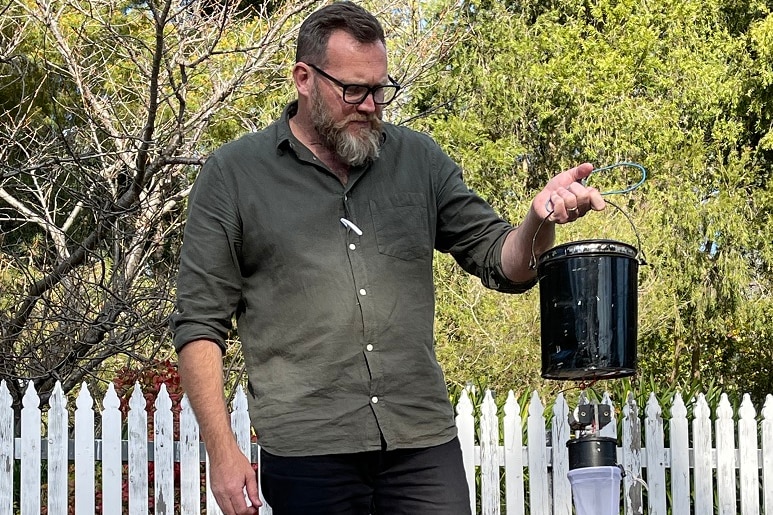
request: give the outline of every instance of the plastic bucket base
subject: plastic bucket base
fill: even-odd
[[[568,478],[570,482],[577,515],[620,515],[620,495],[621,469],[616,466],[603,466],[601,467],[591,467],[575,469],[568,472]]]

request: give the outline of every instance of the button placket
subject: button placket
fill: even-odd
[[[378,390],[378,383],[381,377],[379,359],[378,355],[374,352],[374,348],[369,321],[374,319],[373,307],[370,302],[372,293],[367,280],[367,269],[364,265],[363,240],[369,236],[366,232],[367,226],[358,227],[357,222],[365,223],[365,220],[360,220],[349,195],[345,194],[343,198],[344,210],[344,216],[340,221],[347,230],[345,243],[349,256],[354,282],[354,287],[363,318],[363,325],[365,342],[371,342],[364,345],[365,358],[373,375],[370,386],[370,403],[374,406],[378,404],[380,399],[376,394]]]

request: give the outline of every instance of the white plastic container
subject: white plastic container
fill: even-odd
[[[616,466],[599,466],[574,469],[568,472],[568,476],[572,489],[573,497],[577,515],[620,515],[620,494],[621,470]]]

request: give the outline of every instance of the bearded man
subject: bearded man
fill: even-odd
[[[233,438],[223,392],[222,353],[235,316],[248,376],[250,415],[261,447],[260,476],[264,496],[276,515],[406,514],[469,515],[471,506],[460,448],[443,374],[434,354],[433,251],[450,252],[465,270],[479,277],[485,286],[506,293],[521,293],[535,284],[535,273],[529,266],[533,244],[537,254],[552,246],[556,225],[605,207],[599,192],[580,183],[593,169],[587,163],[557,175],[535,197],[524,221],[516,228],[498,217],[491,207],[464,184],[460,168],[428,136],[382,121],[382,112],[402,88],[389,74],[384,31],[374,16],[355,4],[341,1],[310,14],[299,30],[293,77],[298,97],[271,126],[220,147],[206,162],[191,193],[178,281],[178,307],[171,321],[183,384],[197,417],[210,459],[211,488],[225,515],[256,513],[260,504],[256,474]]]

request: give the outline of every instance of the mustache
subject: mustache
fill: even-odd
[[[382,123],[381,119],[375,114],[371,114],[369,115],[353,115],[349,116],[340,122],[336,124],[336,128],[341,129],[345,127],[350,123],[358,123],[365,122],[370,123],[372,129],[378,129],[381,127]]]

